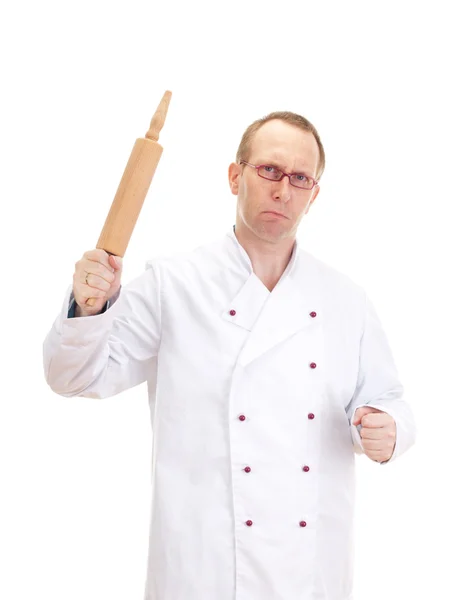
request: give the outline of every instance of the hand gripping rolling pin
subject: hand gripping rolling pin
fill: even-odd
[[[171,97],[171,91],[166,91],[151,121],[150,127],[144,138],[138,138],[133,148],[98,241],[96,248],[102,249],[111,254],[123,257],[129,242],[151,182],[162,154],[163,148],[158,142],[160,132],[164,124]],[[91,307],[95,302],[95,298],[91,298],[85,303]]]

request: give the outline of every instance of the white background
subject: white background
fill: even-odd
[[[165,149],[125,258],[125,283],[142,272],[146,258],[190,249],[220,236],[233,226],[235,201],[228,188],[227,171],[247,124],[274,110],[292,110],[314,122],[325,146],[327,165],[315,205],[299,227],[299,245],[365,286],[386,329],[420,431],[416,446],[392,465],[381,467],[359,456],[358,474],[355,600],[449,597],[447,542],[450,536],[447,435],[450,419],[449,407],[448,186],[449,135],[448,42],[445,2],[230,2],[163,2],[84,0],[76,2],[18,2],[0,15],[2,68],[1,119],[1,203],[1,288],[2,340],[0,442],[0,599],[44,598],[48,600],[143,600],[149,522],[151,433],[145,385],[106,400],[57,397],[43,381],[42,342],[61,306],[76,263],[84,251],[94,247],[135,139],[143,136],[166,88],[174,93],[160,141]]]

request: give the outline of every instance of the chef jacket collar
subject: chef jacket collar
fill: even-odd
[[[232,239],[235,245],[244,264],[251,274],[253,270],[252,264],[250,258],[245,250],[241,245],[238,240],[235,233],[235,225],[233,225],[232,231],[229,231],[227,235]],[[286,277],[292,270],[296,264],[299,252],[298,251],[298,244],[297,239],[295,239],[293,249],[290,260],[282,276],[282,278]]]

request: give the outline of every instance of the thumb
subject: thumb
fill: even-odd
[[[383,412],[378,409],[367,406],[363,406],[365,407],[359,407],[356,411],[354,416],[353,425],[357,426],[357,425],[361,424],[361,421],[364,416],[371,413]]]
[[[123,261],[121,257],[113,255],[109,255],[109,262],[112,267],[116,270],[118,270],[122,269],[123,263]]]

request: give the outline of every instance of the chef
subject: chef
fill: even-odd
[[[401,455],[415,442],[414,418],[405,400],[388,343],[370,300],[359,285],[299,247],[296,236],[298,226],[316,200],[325,163],[324,149],[316,129],[307,119],[290,112],[275,112],[251,124],[245,132],[228,174],[231,193],[237,197],[236,224],[220,240],[174,257],[151,260],[143,274],[121,287],[122,260],[99,249],[87,251],[77,263],[62,309],[44,341],[45,378],[54,392],[67,397],[107,398],[146,381],[153,432],[151,523],[145,600],[352,600],[352,578],[355,454],[365,454],[367,459],[386,466]],[[93,306],[86,305],[87,298],[96,298]]]

